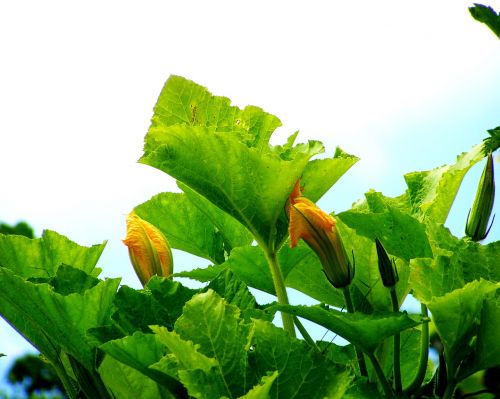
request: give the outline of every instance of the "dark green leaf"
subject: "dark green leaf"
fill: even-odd
[[[493,8],[483,5],[475,3],[474,6],[469,8],[469,10],[474,19],[487,25],[500,40],[500,16]]]
[[[366,353],[372,353],[381,341],[397,333],[420,324],[420,321],[415,317],[411,317],[404,313],[393,314],[395,313],[368,315],[358,313],[350,314],[317,306],[308,307],[306,306],[294,306],[276,305],[276,309],[307,319],[325,327],[331,331],[339,335],[362,350]]]

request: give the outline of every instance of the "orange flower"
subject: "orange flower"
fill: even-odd
[[[296,246],[299,239],[303,239],[317,254],[322,264],[325,275],[334,287],[341,288],[349,285],[353,278],[353,268],[350,262],[338,231],[336,227],[336,220],[318,207],[310,200],[302,196],[297,182],[286,206],[289,219],[289,230],[291,246],[292,248]]]
[[[171,275],[173,271],[173,262],[171,250],[167,240],[160,230],[148,222],[142,219],[133,211],[127,217],[127,235],[123,242],[128,247],[130,259],[137,275],[143,286],[147,283],[152,276],[155,275],[167,277]]]

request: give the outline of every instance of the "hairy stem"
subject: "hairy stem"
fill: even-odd
[[[377,376],[384,391],[386,399],[387,398],[395,398],[394,392],[393,392],[391,387],[377,359],[373,353],[369,353],[368,356],[372,364]]]
[[[366,364],[363,353],[356,347],[355,346],[355,350],[358,362],[360,373],[363,376],[368,377],[368,374]],[[354,313],[354,308],[348,286],[342,288],[343,293],[346,305],[346,308],[349,313]]]
[[[398,394],[402,393],[402,385],[400,359],[400,333],[394,334],[393,341],[394,345],[393,350],[393,354],[394,358],[393,360],[395,387],[396,393]],[[390,290],[391,300],[394,313],[395,312],[399,312],[399,304],[395,287],[391,287]]]
[[[270,268],[271,273],[276,294],[279,304],[284,305],[289,305],[288,295],[286,289],[284,282],[284,278],[277,260],[276,253],[265,250],[266,259]],[[282,312],[281,313],[284,328],[292,337],[296,337],[295,330],[293,315]]]
[[[410,395],[417,391],[423,383],[425,376],[427,368],[428,359],[429,351],[429,322],[425,320],[422,326],[421,335],[419,363],[416,375],[408,386],[403,390],[406,394]],[[421,314],[424,318],[428,317],[428,313],[426,305],[421,304]]]

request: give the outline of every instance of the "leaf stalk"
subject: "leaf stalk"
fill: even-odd
[[[400,356],[400,333],[394,334],[393,341],[394,345],[393,350],[393,360],[395,387],[396,393],[399,394],[403,392],[402,385],[401,371]],[[396,291],[395,286],[390,288],[390,293],[393,310],[395,313],[399,312],[399,304]]]
[[[361,376],[368,377],[368,373],[363,353],[355,346],[355,350],[357,358],[359,368]],[[346,308],[349,313],[354,313],[354,308],[352,300],[349,289],[349,286],[347,286],[342,288],[342,290],[344,297],[346,305]]]

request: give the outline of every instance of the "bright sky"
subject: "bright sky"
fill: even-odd
[[[0,220],[10,223],[25,220],[35,227],[38,236],[44,228],[55,230],[84,245],[110,240],[100,263],[104,276],[124,276],[123,283],[138,287],[122,242],[128,210],[159,192],[174,189],[173,180],[158,170],[137,163],[157,96],[169,75],[178,74],[204,85],[214,94],[230,97],[237,106],[257,105],[278,116],[284,122],[273,141],[280,141],[299,128],[301,140],[322,139],[330,156],[337,145],[363,158],[320,204],[329,211],[343,211],[371,187],[393,196],[404,191],[403,173],[451,163],[456,155],[484,139],[486,130],[500,125],[500,41],[483,25],[474,21],[467,11],[472,2],[456,0],[407,2],[337,1],[157,1],[99,1],[75,2],[49,0],[6,2],[0,4],[0,173],[1,179]],[[0,351],[10,356],[0,359],[0,373],[7,362],[29,346],[15,336],[4,322],[0,326]],[[457,199],[461,204],[450,224],[459,236],[474,193],[480,167],[467,177],[470,188]],[[500,236],[498,221],[492,231],[497,240]],[[486,3],[500,11],[500,0]]]

